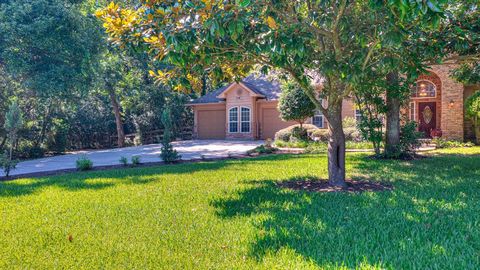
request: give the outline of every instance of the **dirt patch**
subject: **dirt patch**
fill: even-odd
[[[312,192],[350,192],[354,193],[370,191],[374,192],[392,190],[393,186],[376,182],[359,181],[351,180],[346,180],[346,187],[332,186],[334,185],[329,184],[327,180],[301,180],[297,181],[291,181],[279,182],[277,185],[282,188],[307,191]]]

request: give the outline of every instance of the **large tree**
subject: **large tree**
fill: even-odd
[[[41,112],[40,127],[35,139],[35,144],[40,145],[45,141],[47,132],[52,123],[54,114],[60,114],[63,107],[68,106],[65,101],[74,103],[86,93],[91,85],[94,65],[99,48],[102,44],[100,27],[94,17],[82,14],[82,0],[37,0],[33,1],[19,0],[7,0],[0,2],[0,63],[12,78],[25,88],[30,90],[32,95],[39,100],[37,110]]]
[[[419,21],[424,17],[436,19],[438,10],[435,0],[421,1],[352,1],[348,0],[268,1],[264,0],[254,1],[247,0],[235,1],[206,0],[186,1],[161,1],[149,0],[133,7],[121,8],[113,3],[97,12],[110,36],[113,43],[123,47],[130,45],[148,50],[154,59],[169,63],[174,68],[152,72],[158,81],[169,82],[175,81],[180,82],[178,89],[196,88],[201,85],[198,74],[204,74],[208,69],[209,75],[226,79],[240,79],[255,65],[262,65],[264,72],[273,67],[283,70],[292,76],[328,120],[330,139],[328,149],[328,160],[329,182],[334,185],[345,186],[345,138],[342,127],[342,101],[353,93],[356,84],[361,83],[363,70],[368,65],[377,48],[382,46],[382,36],[389,35],[392,27],[403,27],[403,23]],[[323,106],[322,99],[327,101]]]

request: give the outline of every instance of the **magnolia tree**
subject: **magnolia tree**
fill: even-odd
[[[131,46],[148,51],[153,60],[168,63],[170,68],[151,72],[158,82],[175,84],[178,90],[201,89],[201,75],[207,74],[217,80],[238,80],[250,72],[253,66],[259,65],[265,73],[271,68],[276,68],[290,75],[327,119],[330,136],[328,151],[329,184],[345,186],[345,138],[342,127],[342,103],[344,98],[351,96],[357,85],[362,83],[365,70],[375,70],[379,49],[388,42],[399,43],[403,42],[392,37],[392,30],[397,31],[425,17],[438,21],[438,0],[414,1],[392,1],[380,0],[360,1],[340,0],[274,1],[260,0],[256,1],[246,0],[231,1],[217,0],[195,0],[187,1],[159,0],[143,0],[140,5],[121,7],[113,2],[95,13],[103,22],[112,43],[122,47]]]

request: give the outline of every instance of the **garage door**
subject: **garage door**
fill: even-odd
[[[273,139],[275,135],[275,133],[279,130],[287,127],[293,124],[292,122],[284,122],[280,117],[278,110],[275,108],[272,108],[268,109],[263,109],[263,117],[261,127],[261,138],[264,139],[270,138]]]
[[[198,139],[225,139],[226,133],[225,135],[226,114],[225,110],[203,110],[205,111],[200,110],[197,114],[197,123]]]

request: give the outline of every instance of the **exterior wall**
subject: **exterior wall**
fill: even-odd
[[[214,103],[212,104],[199,104],[192,106],[192,107],[194,114],[194,119],[193,138],[197,139],[198,138],[199,138],[198,134],[199,128],[199,122],[206,125],[210,125],[212,129],[214,129],[218,128],[219,123],[213,122],[208,119],[206,119],[199,117],[199,112],[202,111],[225,111],[225,103]],[[220,124],[223,125],[223,129],[225,130],[226,129],[226,125],[224,122]]]
[[[475,137],[473,126],[473,122],[469,119],[465,117],[464,120],[464,139],[467,141],[472,141],[476,138]],[[477,91],[480,91],[480,85],[470,85],[464,87],[464,100],[465,100]]]
[[[432,71],[438,75],[441,79],[442,85],[441,108],[443,108],[441,114],[441,129],[443,134],[442,137],[451,140],[459,140],[463,141],[464,137],[464,86],[450,77],[450,71],[457,66],[455,65],[438,65],[432,67]]]
[[[286,122],[281,120],[277,108],[278,102],[260,99],[252,92],[240,84],[235,84],[225,94],[226,102],[217,104],[198,104],[193,106],[195,118],[194,133],[194,138],[198,133],[198,121],[209,121],[209,119],[198,119],[198,110],[225,110],[225,123],[224,127],[226,139],[256,139],[260,138],[265,139],[264,129],[267,124],[270,131],[274,129],[279,130],[297,123],[292,121]],[[471,123],[464,119],[464,99],[480,88],[480,86],[474,86],[465,87],[450,77],[450,70],[456,67],[453,65],[438,65],[432,67],[429,74],[421,75],[418,80],[426,80],[430,81],[436,85],[437,91],[435,98],[415,98],[411,100],[415,102],[417,110],[417,123],[419,118],[418,107],[418,102],[436,102],[436,127],[441,129],[443,133],[443,138],[454,140],[463,140],[472,136]],[[239,128],[239,133],[228,133],[228,114],[230,108],[235,107],[239,107],[239,111],[242,106],[250,108],[251,112],[251,128],[249,133],[241,133]],[[343,102],[342,111],[343,118],[348,117],[355,118],[355,107],[353,99],[348,98]],[[265,123],[264,110],[269,110],[269,123]],[[409,106],[401,112],[409,115]],[[276,109],[277,119],[272,113],[272,109]],[[324,117],[324,129],[329,125]],[[214,127],[217,123],[209,123]],[[307,122],[311,123],[311,119]]]
[[[345,98],[342,105],[342,119],[347,118],[345,117],[355,118],[355,104],[353,99],[351,98]],[[323,129],[327,129],[328,127],[328,122],[324,116],[324,122]],[[310,124],[312,123],[312,119],[311,118],[307,120],[306,123]]]
[[[257,102],[256,119],[258,119],[256,138],[265,139],[269,139],[267,138],[273,139],[274,134],[270,134],[272,129],[277,131],[292,125],[298,124],[294,121],[283,121],[280,117],[280,113],[277,108],[278,104],[278,101],[272,101],[258,100]],[[274,119],[268,119],[266,114],[264,114],[266,110],[275,110],[275,114]]]
[[[226,139],[255,139],[256,129],[257,123],[255,115],[256,108],[254,108],[255,102],[256,97],[252,96],[251,92],[239,84],[235,84],[225,93],[226,101]],[[229,133],[228,123],[229,111],[232,107],[238,107],[240,112],[240,107],[246,107],[250,108],[251,117],[251,125],[249,133],[244,133],[240,132],[240,124],[239,127],[239,132],[235,133]],[[239,118],[240,120],[240,113]]]

